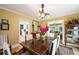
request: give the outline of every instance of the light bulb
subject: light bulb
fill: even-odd
[[[44,17],[45,15],[45,13],[42,13],[41,17]]]
[[[38,14],[41,18],[41,14],[39,13]]]

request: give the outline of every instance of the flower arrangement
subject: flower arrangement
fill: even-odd
[[[45,34],[48,30],[48,26],[41,26],[40,29],[42,35],[46,35]]]
[[[41,26],[40,29],[41,33],[40,31],[40,36],[42,43],[44,39],[45,41],[45,34],[48,30],[48,26]]]

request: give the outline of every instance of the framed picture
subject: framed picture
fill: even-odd
[[[1,19],[1,23],[8,23],[8,19]]]
[[[5,23],[2,23],[1,26],[1,30],[9,30],[9,24]]]

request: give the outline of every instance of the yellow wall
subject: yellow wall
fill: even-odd
[[[20,15],[12,12],[1,9],[0,10],[0,20],[3,19],[8,19],[9,23],[10,27],[9,25],[9,30],[0,30],[0,35],[3,34],[8,34],[8,36],[10,44],[13,44],[18,42],[19,36],[19,18],[21,18],[23,20],[28,20],[30,24],[30,31],[32,31],[32,25],[31,27],[32,23],[32,17]]]
[[[47,23],[48,21],[57,20],[65,20],[65,24],[66,22],[66,21],[77,18],[79,18],[79,13],[74,13],[76,14],[72,14],[59,17],[46,19],[41,21],[40,23],[44,23],[42,25]]]

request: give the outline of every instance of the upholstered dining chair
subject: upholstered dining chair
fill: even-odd
[[[19,52],[21,50],[22,51],[23,49],[24,52],[20,54],[31,54],[26,50],[24,49],[22,45],[18,44],[14,45],[13,45],[12,49],[13,48],[12,50],[14,50],[13,53],[15,52]],[[26,39],[24,36],[20,35],[19,38],[19,43],[25,42],[26,41],[34,39],[33,38],[32,34],[26,34]]]
[[[3,48],[3,55],[11,55],[11,52],[9,46],[8,35],[4,34],[5,35],[0,35],[0,44],[2,50]]]
[[[9,43],[8,39],[8,35],[0,35],[0,48],[1,50],[4,42]]]
[[[58,53],[59,52],[59,48],[60,40],[60,35],[58,35],[57,38],[54,39],[54,42],[53,40],[49,48],[49,53],[47,54],[51,55],[55,55],[58,49]]]
[[[3,44],[3,55],[11,55],[11,50],[10,52],[9,44],[5,42]]]

